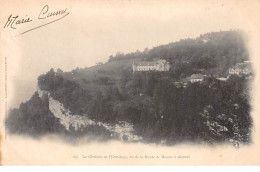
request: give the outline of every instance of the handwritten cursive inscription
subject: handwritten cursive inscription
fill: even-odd
[[[32,21],[29,17],[25,19],[19,19],[19,16],[18,15],[14,16],[11,15],[13,14],[11,14],[8,19],[4,27],[4,28],[9,27],[13,29],[16,29],[16,26],[14,25],[17,25],[30,22]]]
[[[47,5],[45,5],[41,11],[38,17],[38,19],[45,19],[51,17],[60,15],[67,14],[67,7],[65,10],[61,10],[53,12],[50,12],[49,10],[49,6]]]
[[[53,18],[54,19],[50,21],[41,25],[35,27],[25,31],[17,35],[16,36],[24,34],[31,31],[42,27],[55,22],[62,19],[62,18],[66,17],[69,13],[67,10],[67,8],[65,9],[53,11],[51,11],[48,5],[45,5],[41,10],[36,20],[43,20],[51,18]],[[18,25],[29,23],[34,21],[31,17],[27,17],[27,16],[23,18],[18,15],[15,15],[11,14],[8,18],[4,26],[4,28],[6,28],[17,29]]]

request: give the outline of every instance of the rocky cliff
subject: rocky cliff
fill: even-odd
[[[96,125],[104,127],[106,129],[111,132],[111,136],[115,137],[121,140],[128,141],[139,141],[143,138],[134,134],[133,124],[123,121],[119,121],[117,124],[113,125],[105,123],[95,121],[88,118],[86,114],[83,115],[71,114],[70,110],[66,109],[62,103],[61,103],[57,100],[53,99],[49,92],[45,91],[42,90],[38,88],[38,91],[39,97],[48,96],[49,104],[49,109],[53,114],[56,118],[58,118],[61,124],[69,131],[72,129],[76,131],[82,128],[84,128],[90,125]]]

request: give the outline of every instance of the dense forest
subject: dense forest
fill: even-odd
[[[187,39],[154,48],[150,50],[146,49],[142,52],[137,52],[126,54],[118,53],[114,56],[110,56],[107,63],[83,69],[78,68],[70,72],[63,72],[60,68],[56,72],[52,69],[38,78],[38,85],[41,90],[48,91],[52,98],[59,101],[74,114],[86,116],[95,121],[99,121],[111,124],[121,121],[126,121],[134,125],[134,133],[142,137],[144,142],[173,144],[181,142],[212,143],[237,141],[249,144],[252,125],[250,114],[249,80],[244,76],[233,75],[226,81],[217,80],[215,76],[226,76],[228,68],[249,58],[243,40],[243,33],[239,31],[227,31],[206,34],[194,39]],[[11,133],[39,134],[44,133],[65,133],[64,129],[55,118],[48,109],[48,97],[40,98],[36,92],[29,101],[20,105],[19,109],[12,109],[7,119],[7,123]],[[163,58],[170,62],[171,70],[167,72],[158,72],[154,71],[144,72],[132,72],[132,66],[133,61],[151,60],[156,58]],[[176,87],[173,82],[189,76],[194,73],[201,73],[207,75],[202,83],[188,83],[187,87]],[[104,129],[90,127],[80,132],[87,133],[99,133],[103,137],[110,138],[110,133]],[[76,131],[72,135],[78,135]]]

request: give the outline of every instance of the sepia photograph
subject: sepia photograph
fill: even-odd
[[[66,1],[44,1],[16,0],[11,2],[0,0],[0,28],[1,102],[0,165],[7,165],[260,165],[259,132],[259,83],[257,66],[259,66],[259,19],[260,1],[254,0],[252,2],[232,0],[228,1],[207,0],[191,1],[168,0],[158,1],[134,0]]]

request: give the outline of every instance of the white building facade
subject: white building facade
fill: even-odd
[[[232,75],[249,75],[253,73],[252,71],[251,64],[250,62],[245,62],[243,63],[238,63],[233,67],[229,69],[229,74]]]
[[[204,79],[203,75],[199,74],[192,74],[190,78],[190,82],[193,83],[198,82],[202,82]]]
[[[159,59],[161,60],[153,61],[145,61],[134,63],[133,64],[133,72],[138,71],[168,71],[170,70],[170,66],[169,62],[165,61],[167,60]]]

